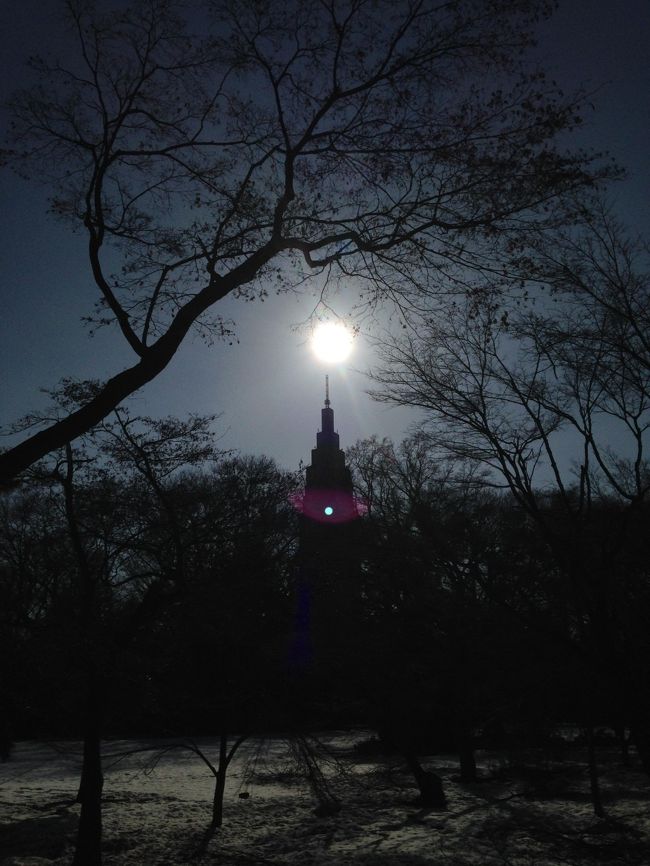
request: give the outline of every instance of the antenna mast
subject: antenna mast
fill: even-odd
[[[326,382],[325,387],[325,406],[328,407],[330,406],[329,391],[329,377],[327,374],[325,377]]]

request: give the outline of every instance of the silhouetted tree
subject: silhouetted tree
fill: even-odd
[[[189,476],[181,480],[195,532],[203,537],[196,549],[200,558],[190,575],[186,594],[159,616],[155,632],[143,635],[145,656],[153,661],[152,680],[158,691],[159,712],[166,724],[162,733],[181,735],[190,732],[251,733],[273,723],[278,712],[277,699],[278,680],[284,668],[290,611],[291,569],[296,540],[296,521],[289,497],[296,481],[267,458],[232,458],[220,462],[212,472]]]
[[[407,335],[384,346],[384,367],[374,375],[383,386],[376,398],[427,410],[426,436],[443,451],[491,470],[495,483],[504,483],[539,533],[566,588],[560,595],[567,612],[566,636],[591,660],[591,665],[612,688],[617,685],[645,768],[650,771],[648,744],[650,717],[645,688],[650,660],[647,633],[649,602],[645,556],[649,473],[645,452],[650,409],[648,369],[644,347],[648,341],[646,303],[648,283],[642,272],[632,269],[631,247],[606,220],[599,224],[602,236],[592,221],[564,236],[564,246],[545,248],[546,256],[534,251],[536,279],[541,280],[547,268],[550,299],[510,306],[499,293],[430,308]],[[578,464],[568,469],[567,453],[574,455]]]
[[[503,611],[483,592],[484,572],[493,541],[495,500],[479,491],[481,481],[463,466],[450,463],[421,437],[405,441],[398,449],[390,441],[373,439],[358,443],[348,453],[360,495],[367,503],[364,595],[370,651],[367,676],[369,695],[374,695],[375,725],[403,752],[421,788],[421,801],[442,806],[441,784],[423,771],[417,754],[454,750],[459,754],[462,780],[471,781],[477,776],[473,753],[475,732],[506,707],[513,696],[503,684],[514,664],[513,646],[522,636],[516,622],[505,632]],[[517,683],[519,696],[528,687],[525,674]]]
[[[43,456],[93,428],[129,395],[163,371],[191,329],[218,336],[229,331],[214,305],[231,293],[249,298],[304,283],[309,274],[319,275],[319,288],[341,278],[368,304],[393,296],[401,305],[444,284],[467,288],[466,269],[515,265],[512,242],[523,233],[561,220],[565,197],[607,173],[581,152],[567,153],[555,140],[578,123],[579,98],[568,97],[523,59],[534,25],[555,6],[548,0],[469,0],[359,3],[235,0],[197,4],[189,19],[173,0],[142,2],[102,12],[72,0],[64,5],[77,45],[67,47],[65,60],[33,60],[41,84],[14,97],[11,148],[4,156],[22,172],[46,182],[52,190],[51,211],[87,236],[87,264],[97,292],[92,327],[115,324],[136,363],[111,377],[72,411],[0,455],[0,478],[6,483]]]
[[[101,741],[112,687],[109,662],[132,629],[115,614],[126,598],[132,607],[135,601],[140,617],[150,600],[152,588],[158,597],[172,586],[176,592],[182,584],[182,545],[170,501],[164,497],[169,475],[189,463],[207,459],[214,449],[209,443],[208,419],[193,419],[186,424],[169,419],[159,422],[139,421],[139,432],[124,412],[118,412],[117,420],[85,438],[76,451],[67,443],[64,453],[49,463],[36,465],[33,474],[34,489],[46,491],[54,515],[43,515],[48,534],[53,523],[66,554],[57,569],[42,561],[24,577],[48,588],[44,619],[49,620],[58,596],[66,594],[70,607],[49,637],[67,648],[69,676],[79,693],[77,704],[84,747],[81,779],[78,794],[81,810],[74,864],[99,864],[101,860],[101,800],[102,788]],[[151,529],[152,501],[166,517],[165,533],[171,536],[175,555],[163,570],[140,572],[143,550],[141,533],[148,519]],[[93,386],[69,383],[55,395],[57,405],[65,410],[82,400]],[[148,511],[137,513],[143,498],[132,495],[139,476],[144,478],[148,487]],[[128,457],[131,461],[126,472],[112,471],[105,462],[108,457],[118,458],[116,463],[123,471]],[[121,453],[119,449],[116,429],[121,436]]]
[[[33,717],[44,716],[48,707],[52,716],[62,716],[71,698],[65,684],[56,689],[51,668],[64,667],[67,660],[53,647],[50,652],[43,652],[42,648],[55,628],[57,617],[64,612],[69,602],[70,551],[59,497],[47,486],[29,485],[19,494],[0,499],[0,631],[2,646],[0,669],[2,729],[9,735],[16,730],[20,736],[32,736],[39,732],[34,728]]]
[[[32,681],[27,699],[36,698],[36,725],[59,715],[57,730],[68,735],[80,731],[85,745],[79,796],[82,807],[75,858],[80,864],[101,862],[102,737],[112,730],[131,735],[134,730],[183,738],[197,730],[222,737],[219,763],[201,755],[215,776],[212,830],[221,825],[226,770],[239,740],[229,736],[261,729],[278,715],[277,683],[282,676],[288,626],[289,574],[296,534],[294,511],[289,498],[297,480],[267,459],[220,456],[214,447],[210,418],[152,420],[132,417],[122,409],[96,429],[76,454],[69,445],[59,461],[35,467],[30,484],[3,499],[0,588],[7,605],[2,614],[22,642],[12,648],[6,672],[26,646],[25,673]],[[53,694],[65,696],[52,707],[38,690],[47,683]],[[76,399],[77,389],[71,384],[62,399]]]

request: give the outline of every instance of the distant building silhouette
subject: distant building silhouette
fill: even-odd
[[[353,494],[352,478],[345,462],[345,454],[340,448],[339,434],[334,430],[334,413],[330,403],[328,377],[326,377],[325,405],[321,412],[321,431],[317,432],[317,444],[311,453],[311,463],[306,469],[305,492],[302,505],[302,525],[301,548],[304,555],[311,555],[310,547],[318,540],[325,539],[336,544],[343,535],[338,529],[331,529],[355,520],[358,516]]]
[[[316,446],[311,453],[311,463],[306,469],[305,491],[300,503],[300,540],[297,561],[297,613],[291,657],[293,667],[330,666],[341,651],[341,640],[348,631],[348,624],[356,607],[359,568],[356,552],[357,525],[359,516],[353,492],[352,480],[334,423],[334,415],[329,396],[329,382],[326,376],[325,404],[321,411],[321,430],[317,433]]]

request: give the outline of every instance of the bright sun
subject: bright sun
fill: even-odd
[[[353,336],[349,329],[339,323],[328,322],[317,325],[312,338],[312,349],[319,360],[331,363],[338,363],[346,360],[352,351],[353,343]]]

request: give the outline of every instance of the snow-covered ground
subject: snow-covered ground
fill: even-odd
[[[246,741],[231,765],[225,797],[224,825],[197,860],[196,852],[210,819],[214,780],[204,763],[187,751],[174,750],[155,762],[150,751],[119,757],[144,744],[128,741],[106,743],[104,802],[104,861],[107,866],[177,866],[192,863],[219,866],[234,864],[397,866],[432,864],[452,866],[583,866],[587,864],[648,866],[650,862],[650,785],[637,766],[623,767],[614,748],[601,751],[603,801],[609,819],[599,822],[593,817],[584,751],[576,747],[560,754],[538,752],[507,759],[494,753],[479,753],[482,782],[461,785],[454,756],[432,758],[427,764],[444,779],[449,808],[443,812],[422,810],[413,802],[417,792],[398,758],[361,758],[350,748],[363,734],[340,733],[321,737],[326,749],[322,768],[334,794],[343,804],[339,814],[318,818],[313,811],[316,804],[305,775],[286,742],[278,739]],[[70,862],[79,806],[73,804],[79,777],[80,749],[77,743],[49,744],[27,742],[16,745],[10,761],[0,766],[0,866],[67,866]],[[200,742],[211,759],[217,760],[217,740]]]

